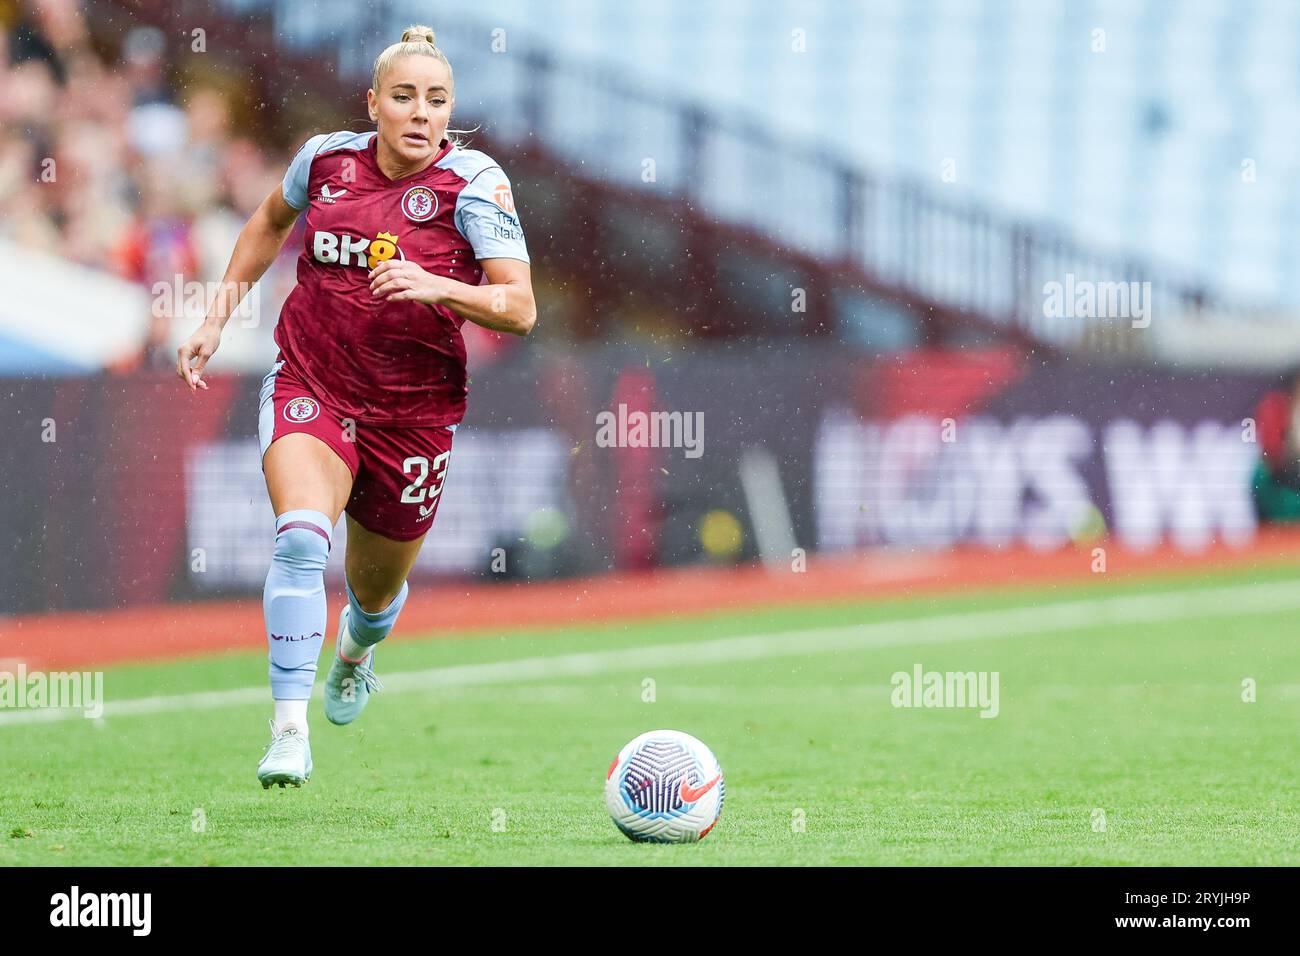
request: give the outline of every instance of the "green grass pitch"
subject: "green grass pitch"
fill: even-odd
[[[1300,568],[1262,571],[931,599],[817,606],[458,639],[399,640],[383,646],[377,670],[391,684],[349,728],[332,727],[312,701],[313,780],[301,790],[263,790],[253,775],[267,739],[268,698],[194,708],[192,693],[265,686],[265,655],[256,653],[110,670],[106,675],[107,717],[24,723],[0,720],[0,865],[628,864],[926,864],[1243,865],[1300,863],[1295,746],[1300,720]],[[602,802],[603,774],[622,743],[658,726],[695,733],[715,750],[726,772],[726,802],[718,827],[697,846],[637,846],[615,831]],[[920,663],[926,670],[999,672],[1001,713],[989,720],[972,710],[891,707],[891,675]],[[112,714],[119,702],[163,695],[179,700],[154,713]],[[1105,600],[1142,597],[1117,618]],[[1257,700],[1242,701],[1245,679],[1255,681]],[[855,644],[856,626],[881,625]],[[1261,585],[1274,603],[1258,604]]]

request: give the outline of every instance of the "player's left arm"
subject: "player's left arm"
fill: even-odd
[[[444,305],[464,318],[488,329],[524,336],[531,330],[536,322],[536,304],[532,288],[529,263],[513,258],[493,258],[479,260],[488,284],[473,285],[427,272],[414,262],[392,259],[381,262],[370,273],[372,294],[388,301],[419,301],[431,305]]]

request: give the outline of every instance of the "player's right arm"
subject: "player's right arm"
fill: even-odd
[[[279,253],[301,210],[287,203],[281,184],[277,185],[252,215],[240,233],[217,295],[203,323],[178,350],[177,373],[193,391],[207,387],[201,376],[207,361],[219,346],[223,328],[239,304],[244,294],[266,271]]]

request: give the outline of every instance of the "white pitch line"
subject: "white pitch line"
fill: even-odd
[[[1300,580],[1055,602],[1043,605],[941,614],[858,625],[824,627],[614,650],[544,656],[384,674],[385,692],[402,692],[440,687],[494,684],[562,677],[586,677],[627,670],[737,662],[787,656],[1062,632],[1076,629],[1272,613],[1300,608]],[[268,702],[268,688],[263,686],[131,699],[105,703],[104,718],[239,706]],[[0,712],[0,725],[83,718],[80,710],[39,709]]]

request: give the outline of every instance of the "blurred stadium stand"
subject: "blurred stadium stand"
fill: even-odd
[[[416,574],[474,576],[499,547],[521,577],[759,559],[759,520],[783,511],[776,538],[818,551],[1074,545],[1108,531],[1133,548],[1246,545],[1256,531],[1250,484],[1258,453],[1245,425],[1279,364],[1300,359],[1296,304],[1278,277],[1294,267],[1291,105],[1273,106],[1295,77],[1296,17],[1280,13],[1238,24],[1225,4],[1194,0],[1164,29],[1169,4],[980,4],[880,2],[803,24],[784,0],[756,20],[738,4],[550,5],[347,3],[0,0],[0,283],[0,385],[27,438],[0,459],[0,525],[13,545],[0,563],[0,611],[112,606],[253,592],[263,573],[272,530],[253,437],[258,379],[275,354],[270,332],[292,281],[301,234],[291,236],[248,313],[231,322],[203,401],[176,401],[174,349],[205,312],[188,287],[219,280],[239,230],[309,134],[366,127],[363,98],[374,56],[408,23],[432,20],[457,72],[457,125],[511,173],[527,231],[541,313],[538,334],[525,343],[466,326],[475,390],[436,544],[423,552]],[[696,460],[673,448],[594,448],[594,416],[622,406],[707,416],[709,454]],[[1151,283],[1154,319],[1148,329],[1111,319],[1048,318],[1043,284],[1066,280]],[[704,521],[741,529],[732,546],[707,543]],[[812,56],[790,56],[790,31],[804,28]],[[974,440],[946,444],[935,424],[949,421]],[[1093,24],[1106,24],[1105,53],[1090,52]]]
[[[631,81],[698,99],[715,112],[759,118],[786,135],[831,146],[863,167],[937,183],[944,159],[956,160],[954,193],[995,209],[1065,227],[1085,242],[1188,269],[1231,296],[1290,308],[1300,305],[1300,290],[1288,280],[1300,270],[1300,249],[1291,237],[1300,206],[1299,151],[1300,4],[1262,0],[996,0],[869,0],[849,5],[773,0],[756,17],[747,3],[680,0],[612,6],[589,0],[550,5],[451,0],[439,10],[487,19],[495,26],[524,29],[557,60],[579,60],[614,66]],[[554,108],[568,115],[582,103],[560,94]],[[803,30],[807,53],[790,55],[795,30]],[[400,3],[402,16],[423,9],[418,3]]]
[[[1115,166],[1081,150],[1140,150],[1139,120],[1122,102],[1084,97],[1099,69],[1081,70],[1072,112],[1061,107],[1073,95],[1057,56],[1027,55],[1044,34],[1044,5],[1011,4],[971,23],[972,4],[865,4],[851,16],[809,25],[814,42],[834,40],[835,48],[793,58],[775,42],[790,32],[770,28],[776,17],[739,17],[733,4],[697,7],[678,2],[611,13],[588,2],[555,7],[467,4],[438,29],[467,91],[457,108],[514,156],[526,146],[586,177],[623,189],[623,198],[664,197],[720,228],[715,250],[686,249],[691,258],[720,262],[724,274],[699,277],[716,295],[703,308],[732,328],[728,312],[748,330],[771,334],[800,328],[789,311],[792,288],[810,288],[809,331],[831,331],[867,349],[900,349],[922,344],[966,344],[990,331],[1063,347],[1098,344],[1087,323],[1043,316],[1041,287],[1070,273],[1096,281],[1151,281],[1155,310],[1167,317],[1188,313],[1237,320],[1271,299],[1226,295],[1206,280],[1220,256],[1190,266],[1158,235],[1089,199],[1098,190],[1115,202]],[[346,3],[302,6],[278,0],[229,0],[240,13],[263,12],[278,45],[308,53],[335,52],[340,78],[362,85],[374,51],[353,44]],[[614,235],[613,254],[680,262],[682,239],[642,208],[627,237]],[[1046,31],[1103,63],[1122,62],[1132,87],[1142,86],[1143,64],[1088,52],[1089,30],[1068,17]],[[424,8],[401,1],[367,7],[368,35],[387,36]],[[880,71],[867,38],[876,33],[898,39],[895,89],[877,89]],[[989,105],[972,95],[1010,59],[1018,70]],[[1162,340],[1153,337],[1102,340],[1106,350],[1143,351]],[[1135,133],[1125,145],[1103,127],[1132,115]],[[1181,221],[1159,227],[1183,237],[1193,232]],[[942,181],[942,162],[955,160],[955,182]],[[780,247],[776,262],[755,253],[766,244]],[[1071,238],[1073,227],[1097,236],[1091,245]],[[784,3],[791,25],[809,12]],[[1115,20],[1123,37],[1134,18],[1124,13]],[[601,216],[607,229],[618,232],[619,216]],[[1094,230],[1088,215],[1100,220],[1119,229]],[[654,161],[654,182],[645,182],[645,161]],[[733,253],[726,238],[743,234]],[[1174,207],[1196,206],[1181,194]],[[1071,193],[1070,177],[1087,181]]]
[[[1174,29],[1157,28],[1169,4],[1046,4],[872,3],[841,19],[778,2],[763,21],[738,16],[734,3],[703,7],[671,1],[609,14],[595,4],[525,5],[448,4],[435,25],[458,73],[458,125],[480,127],[471,142],[500,155],[518,184],[550,336],[669,345],[685,337],[828,336],[868,352],[1001,343],[1213,361],[1229,341],[1238,364],[1271,364],[1300,356],[1283,280],[1295,254],[1285,228],[1298,186],[1278,113],[1246,108],[1293,81],[1297,42],[1281,43],[1257,24],[1228,30],[1227,5],[1205,0],[1182,5]],[[65,186],[12,185],[1,195],[8,239],[104,267],[145,286],[218,279],[238,228],[304,138],[322,128],[365,128],[360,102],[373,57],[406,21],[430,18],[421,4],[224,0],[214,5],[125,0],[87,10],[96,58],[57,54],[76,43],[10,3],[10,30],[35,19],[23,62],[11,59],[4,150],[15,170],[55,157]],[[1042,285],[1070,275],[1099,282],[1149,281],[1159,329],[1141,337],[1096,321],[1044,316]],[[273,356],[269,330],[292,281],[293,238],[246,318],[222,346],[226,367],[261,369]],[[202,311],[191,304],[150,316],[146,352],[162,368]],[[49,115],[62,69],[104,91],[84,116]],[[31,293],[0,315],[10,365],[32,360],[23,332],[38,304]],[[472,330],[476,357],[515,347]],[[810,53],[792,57],[786,42],[792,30],[806,29]],[[1105,52],[1091,53],[1093,24],[1105,25]],[[65,355],[48,355],[47,371],[79,367]],[[191,52],[193,24],[203,24],[205,50]],[[1298,18],[1270,13],[1279,34]],[[1254,161],[1254,181],[1243,181],[1242,158]]]

